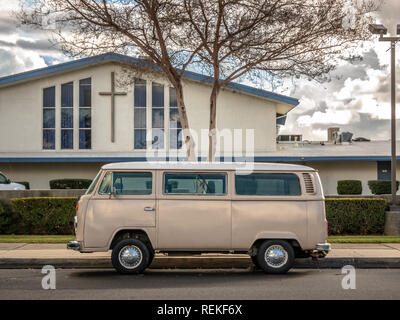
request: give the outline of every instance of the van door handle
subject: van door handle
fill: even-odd
[[[153,207],[146,207],[145,206],[144,211],[155,211],[155,208]]]

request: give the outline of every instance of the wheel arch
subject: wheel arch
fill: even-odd
[[[149,250],[149,251],[154,252],[154,248],[150,238],[148,234],[145,230],[138,228],[135,228],[131,229],[124,229],[116,230],[109,243],[109,249],[112,250],[119,241],[123,239],[127,239],[131,238],[140,240],[145,243]]]
[[[296,241],[299,246],[302,247],[302,242],[299,236],[296,234],[292,232],[282,231],[262,231],[258,233],[257,233],[253,240],[252,245],[257,242],[261,240],[261,241],[270,240],[277,240]]]
[[[258,249],[261,245],[263,243],[266,241],[275,240],[283,240],[288,242],[293,248],[297,257],[299,255],[303,252],[301,245],[298,238],[293,234],[273,234],[275,235],[267,234],[259,234],[253,242],[249,250],[249,255],[252,256],[256,255],[258,251]]]

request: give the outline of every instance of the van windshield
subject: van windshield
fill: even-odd
[[[85,194],[87,195],[92,193],[98,181],[101,174],[102,170],[100,170],[90,185]]]

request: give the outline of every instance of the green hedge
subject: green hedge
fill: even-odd
[[[331,235],[352,235],[383,234],[384,228],[386,201],[383,199],[369,199],[360,198],[356,199],[325,199],[326,214],[328,222],[328,233]]]
[[[15,220],[15,216],[12,211],[11,206],[8,204],[2,203],[0,199],[0,234],[10,234],[15,233],[17,228],[18,228],[19,221]]]
[[[30,190],[30,183],[25,181],[21,181],[23,182],[17,182],[15,183],[21,184],[25,186],[26,190]]]
[[[58,179],[54,180],[52,180],[48,183],[50,184],[50,189],[87,189],[90,185],[92,181],[93,180],[85,179]]]
[[[389,180],[371,180],[367,182],[372,194],[378,195],[385,194],[391,194],[391,181]],[[399,181],[396,181],[397,188],[395,189],[398,190],[399,186]]]
[[[358,195],[362,194],[362,184],[360,180],[339,180],[337,183],[337,193],[340,195]]]
[[[0,232],[4,232],[3,231],[8,221],[6,213],[6,210],[3,204],[0,201]]]
[[[7,234],[46,234],[50,235],[61,234],[66,235],[73,234],[73,217],[75,213],[75,205],[78,198],[24,198],[11,200],[11,208],[0,204],[0,233]],[[386,202],[384,199],[349,199],[326,199],[325,202],[327,219],[329,223],[329,235],[355,235],[382,234],[384,229],[384,221]]]
[[[23,198],[11,199],[11,206],[13,214],[13,223],[17,223],[17,227],[14,233],[21,234],[43,234],[53,235],[57,234],[64,235],[73,234],[73,220],[77,198],[48,198],[43,197],[39,198]]]

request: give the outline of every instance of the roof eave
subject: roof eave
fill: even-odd
[[[112,61],[120,63],[131,64],[138,64],[143,62],[143,60],[115,53],[107,53],[100,55],[71,61],[43,68],[7,76],[0,78],[0,88],[4,88],[9,86],[16,85],[21,83],[38,79],[44,77],[56,75],[59,73],[74,69],[84,68],[92,65],[104,63]],[[298,99],[282,95],[272,92],[233,82],[229,82],[225,87],[229,89],[237,91],[259,97],[287,106],[289,111],[299,104]],[[214,79],[210,76],[204,75],[189,71],[185,71],[184,78],[205,83],[211,84]],[[148,63],[148,68],[154,68],[155,70],[162,71],[158,66]]]

